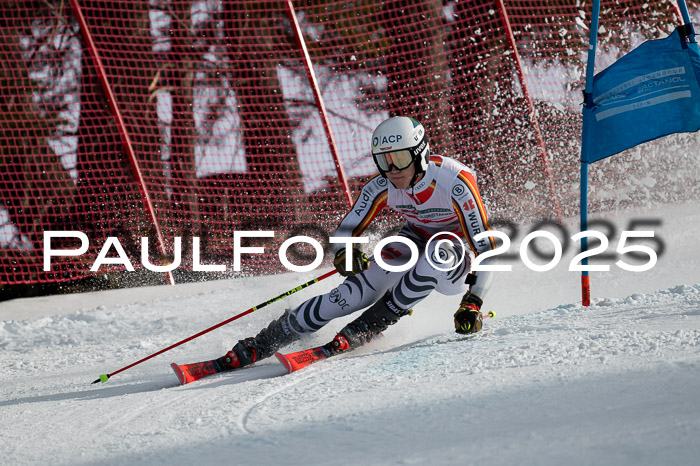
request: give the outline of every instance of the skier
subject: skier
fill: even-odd
[[[312,298],[273,321],[256,336],[239,341],[226,355],[216,361],[224,371],[246,366],[275,354],[281,347],[291,344],[304,335],[317,331],[333,319],[348,315],[369,306],[359,317],[344,327],[324,349],[333,354],[354,349],[368,342],[404,316],[434,290],[446,295],[464,294],[454,317],[455,330],[459,333],[475,333],[482,329],[481,307],[491,280],[490,272],[470,273],[470,258],[462,246],[465,240],[475,255],[496,248],[492,237],[474,241],[474,236],[489,229],[486,212],[476,185],[476,176],[471,170],[455,160],[437,155],[430,156],[428,142],[423,125],[411,117],[399,116],[383,121],[372,135],[372,155],[379,172],[364,185],[357,199],[334,233],[333,237],[359,237],[382,209],[388,206],[404,215],[406,223],[397,235],[414,243],[420,253],[418,260],[409,270],[401,272],[386,270],[379,265],[376,257],[367,257],[357,246],[347,247],[348,243],[333,243],[334,265],[341,275],[347,277],[342,284],[325,294]],[[383,248],[380,261],[393,267],[407,265],[412,256],[411,247],[405,242],[395,241]]]

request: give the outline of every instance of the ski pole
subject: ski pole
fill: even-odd
[[[131,364],[113,372],[108,374],[101,374],[97,380],[91,383],[105,382],[111,377],[117,374],[159,355],[185,343],[201,336],[231,322],[262,308],[299,291],[335,274],[338,270],[333,270],[281,294],[226,320],[204,330],[172,345]]]

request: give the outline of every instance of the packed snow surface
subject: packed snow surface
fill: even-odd
[[[497,312],[481,333],[468,339],[453,332],[452,316],[460,298],[433,294],[378,341],[352,354],[316,364],[300,372],[285,376],[279,363],[269,360],[247,369],[180,386],[169,362],[185,363],[222,356],[239,338],[251,336],[287,308],[339,284],[337,275],[96,385],[92,381],[239,313],[325,272],[252,278],[16,300],[0,303],[0,463],[9,465],[234,464],[370,464],[607,465],[697,464],[700,457],[700,274],[697,234],[700,218],[699,204],[685,204],[611,216],[620,231],[635,217],[663,219],[654,231],[665,247],[655,267],[644,273],[627,272],[613,265],[609,272],[592,272],[592,306],[580,305],[579,273],[566,270],[575,252],[571,246],[560,264],[550,272],[534,272],[515,260],[512,272],[499,273],[484,308]],[[289,350],[327,342],[348,319],[336,321]],[[618,240],[611,238],[611,252]]]

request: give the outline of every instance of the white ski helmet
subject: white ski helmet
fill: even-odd
[[[416,173],[411,185],[413,185],[420,174],[427,170],[429,159],[429,146],[424,126],[412,117],[398,116],[386,120],[377,126],[372,137],[372,152],[373,158],[381,175],[386,177],[386,172],[390,171],[392,165],[399,169],[407,168],[413,162]]]

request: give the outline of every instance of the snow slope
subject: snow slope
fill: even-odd
[[[323,272],[27,299],[0,303],[0,463],[9,465],[232,464],[480,464],[593,465],[698,464],[700,428],[700,271],[697,238],[700,216],[699,204],[686,204],[611,216],[622,230],[632,217],[661,218],[664,223],[655,231],[666,247],[654,269],[640,274],[617,269],[592,275],[593,306],[581,307],[578,274],[565,270],[574,250],[552,272],[534,273],[516,261],[513,272],[500,273],[485,306],[497,313],[474,338],[454,335],[451,319],[459,297],[432,296],[386,333],[386,338],[345,357],[329,360],[287,377],[278,362],[266,361],[255,367],[180,387],[168,364],[173,361],[183,363],[220,356],[240,338],[253,335],[281,311],[339,283],[334,277],[111,378],[106,384],[90,384],[99,374],[111,372],[295,286]],[[291,349],[328,341],[346,321],[337,321]]]

